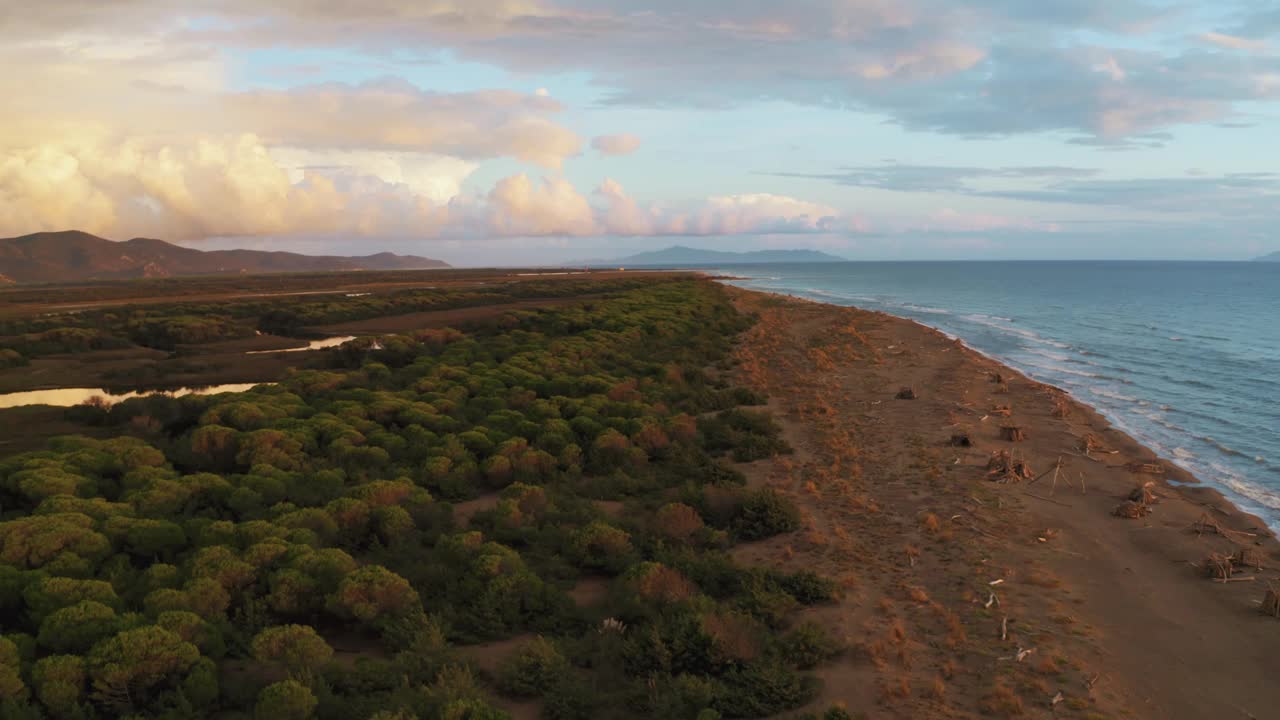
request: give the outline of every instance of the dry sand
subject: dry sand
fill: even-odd
[[[765,390],[796,454],[743,466],[752,482],[773,485],[802,505],[806,530],[737,549],[742,560],[794,569],[812,568],[841,579],[847,595],[839,605],[810,611],[851,646],[838,662],[819,671],[826,683],[822,703],[840,702],[873,718],[1057,717],[1072,718],[1279,718],[1280,621],[1261,614],[1260,603],[1269,580],[1280,576],[1278,545],[1259,520],[1239,511],[1208,487],[1174,487],[1167,480],[1196,481],[1110,425],[1095,411],[918,323],[888,315],[730,289],[740,309],[761,315],[739,346],[739,380]],[[1257,552],[1264,568],[1236,573],[1237,582],[1217,583],[1204,575],[1202,563],[1210,553],[1230,554],[1243,547]],[[991,453],[1008,450],[1029,466],[1038,482],[994,483],[987,472]],[[1125,520],[1112,514],[1133,490],[1151,481],[1156,499],[1146,517]],[[1202,516],[1235,533],[1197,532],[1192,528]],[[1002,440],[1002,426],[1018,426],[1027,436],[1021,443]],[[1129,463],[1151,463],[1166,469],[1163,475],[1132,472]],[[1083,456],[1083,438],[1093,434],[1104,447]],[[913,387],[917,399],[896,399],[903,387]],[[964,433],[973,445],[954,446],[951,438]]]

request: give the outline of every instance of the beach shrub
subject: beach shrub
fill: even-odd
[[[801,527],[799,511],[794,502],[782,496],[772,489],[767,488],[748,493],[742,500],[730,524],[732,530],[737,537],[749,541],[762,539],[783,533],[795,531]]]
[[[802,669],[810,669],[834,657],[842,651],[841,645],[829,630],[810,621],[799,625],[782,638],[780,645],[780,656],[789,664]]]

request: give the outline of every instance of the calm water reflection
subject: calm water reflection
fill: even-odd
[[[241,383],[239,384],[226,384],[203,387],[186,387],[173,390],[148,390],[119,394],[111,393],[101,388],[65,388],[19,392],[0,394],[0,409],[19,407],[33,405],[45,405],[69,407],[81,404],[95,397],[101,398],[108,404],[114,404],[128,399],[150,395],[159,394],[175,397],[193,394],[213,394],[229,392],[243,392],[263,383]]]

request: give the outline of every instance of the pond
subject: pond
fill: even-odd
[[[240,383],[238,384],[225,384],[203,387],[186,387],[170,390],[148,390],[135,392],[113,393],[101,388],[64,388],[16,392],[0,394],[0,409],[13,408],[34,405],[46,405],[64,407],[69,407],[82,404],[94,397],[101,398],[110,405],[129,399],[150,395],[160,394],[175,397],[193,394],[213,394],[231,392],[243,392],[263,383]]]
[[[306,346],[300,347],[276,350],[269,350],[251,351],[245,354],[263,354],[283,352],[299,352],[323,349],[340,346],[345,343],[356,339],[356,336],[340,336],[311,341]]]

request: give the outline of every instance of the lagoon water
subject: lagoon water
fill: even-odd
[[[279,353],[301,352],[331,348],[340,346],[352,340],[356,340],[356,336],[339,336],[310,341],[306,346],[273,350],[266,350],[250,351],[245,354],[249,355]],[[348,296],[357,296],[362,294],[356,294]]]
[[[888,262],[725,266],[720,271],[744,279],[732,284],[827,302],[884,311],[933,326],[1041,381],[1060,387],[1104,413],[1115,425],[1224,492],[1238,504],[1280,527],[1280,263],[1104,262]]]
[[[156,394],[161,394],[176,397],[192,394],[212,394],[232,392],[244,392],[258,385],[258,383],[239,383],[200,387],[187,387],[170,390],[153,390],[119,393],[113,393],[101,388],[63,388],[6,393],[0,394],[0,409],[37,405],[46,405],[62,407],[69,407],[82,404],[96,397],[109,405],[133,398]]]

